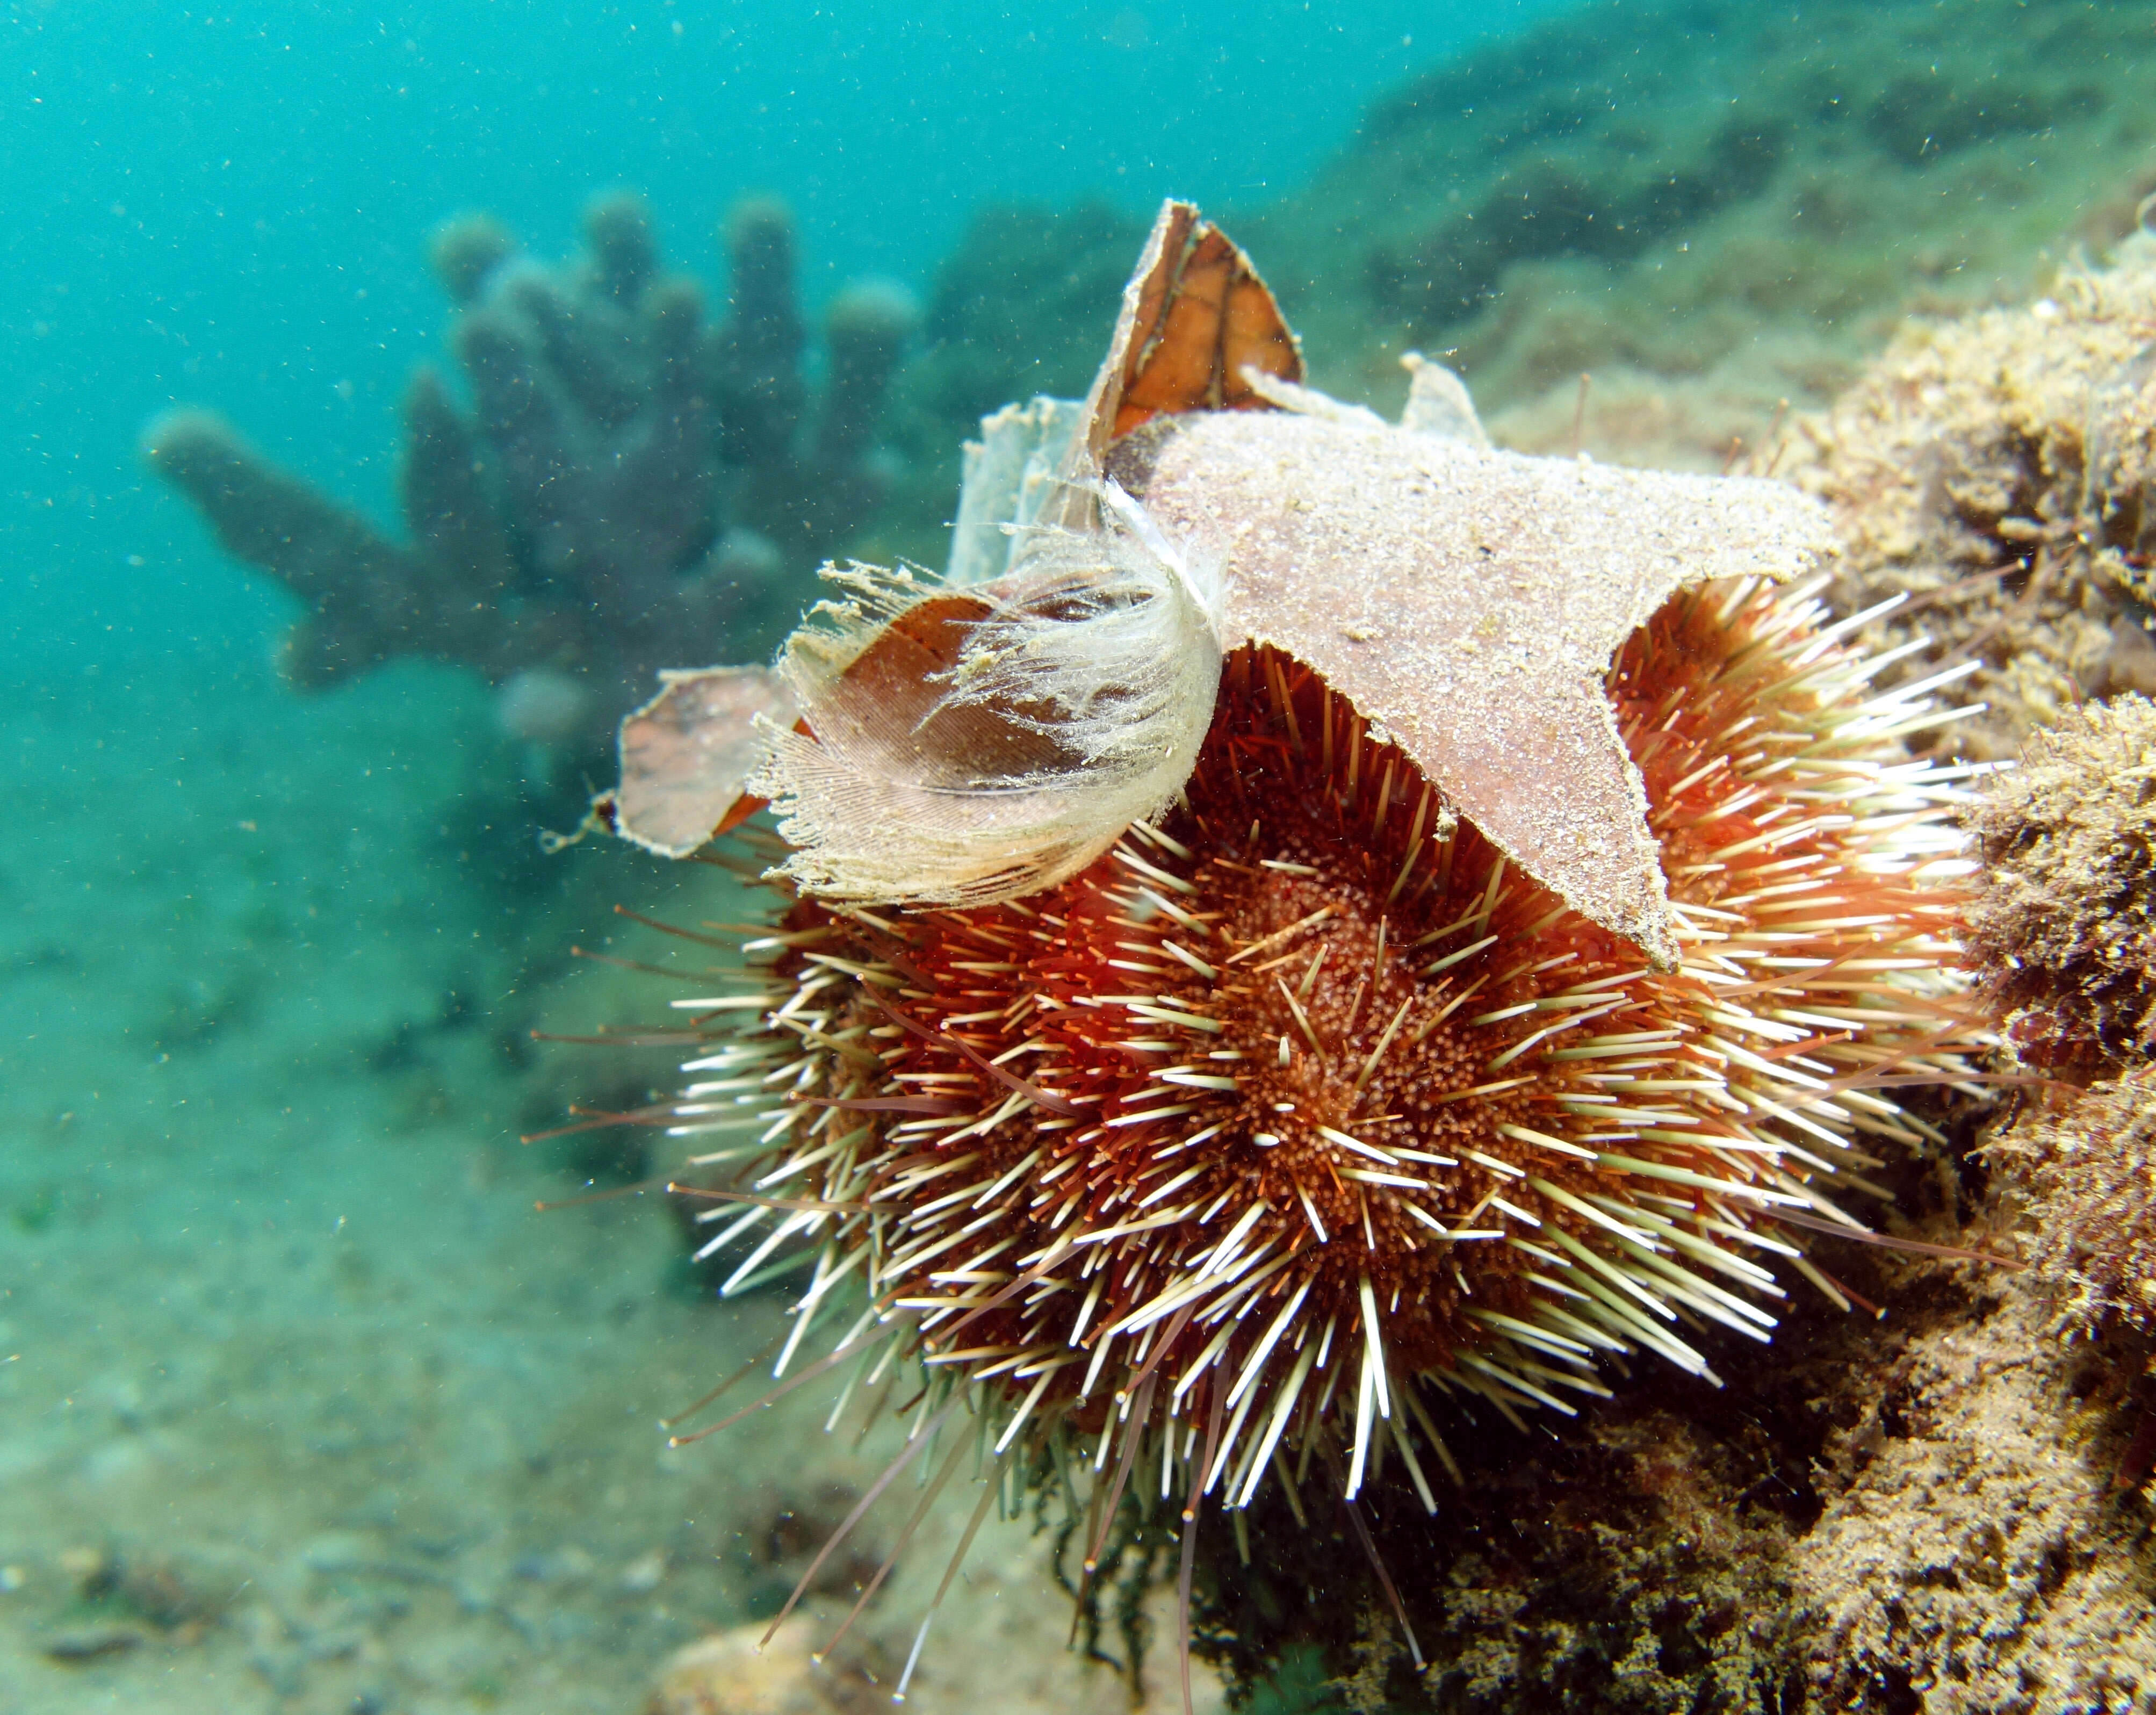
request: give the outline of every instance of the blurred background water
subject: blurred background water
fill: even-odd
[[[719,223],[752,193],[791,209],[800,306],[815,323],[864,275],[896,281],[905,320],[848,466],[864,499],[819,541],[940,562],[961,434],[1006,398],[1083,386],[1152,208],[1173,193],[1219,217],[1276,284],[1327,388],[1395,408],[1405,347],[1450,353],[1510,444],[1706,467],[1845,384],[1904,317],[2018,296],[2061,257],[2121,237],[2156,180],[2156,44],[2144,7],[1845,0],[1774,15],[1723,1],[1255,0],[1240,8],[663,1],[588,9],[470,0],[392,9],[17,0],[0,21],[0,784],[9,810],[0,857],[0,1710],[632,1711],[673,1648],[774,1605],[873,1462],[815,1435],[817,1411],[772,1415],[726,1443],[667,1453],[654,1427],[778,1327],[773,1303],[717,1312],[672,1219],[650,1199],[534,1214],[532,1203],[630,1182],[654,1160],[604,1137],[519,1147],[577,1098],[628,1104],[667,1077],[665,1055],[573,1060],[530,1036],[653,1014],[666,991],[619,970],[572,970],[569,946],[624,948],[615,902],[721,918],[758,907],[624,847],[539,850],[606,778],[603,751],[544,744],[540,703],[504,722],[503,672],[400,658],[303,695],[277,667],[301,601],[228,554],[140,451],[146,424],[175,403],[215,407],[270,460],[393,530],[406,377],[421,360],[459,370],[429,234],[463,210],[498,216],[570,295],[586,199],[615,187],[644,198],[666,264],[701,280],[707,326],[731,313]],[[1060,1655],[1063,1608],[1023,1527],[983,1546],[919,1697],[932,1710],[1127,1707],[1122,1682]],[[799,362],[810,399],[834,395],[842,315]],[[731,468],[727,516],[753,515]]]
[[[966,5],[638,5],[590,12],[517,4],[402,8],[168,8],[125,0],[10,8],[0,299],[8,307],[0,383],[9,414],[0,534],[11,571],[0,618],[33,656],[66,639],[101,653],[254,638],[269,616],[148,497],[133,444],[145,416],[176,397],[244,401],[250,433],[300,471],[386,509],[394,408],[407,367],[435,342],[441,304],[424,269],[425,234],[459,209],[490,209],[546,256],[569,249],[582,198],[616,183],[644,193],[676,257],[707,269],[714,222],[742,193],[777,193],[798,219],[804,297],[815,306],[846,276],[884,273],[922,287],[973,212],[992,202],[1069,203],[1091,193],[1142,213],[1168,193],[1229,207],[1298,179],[1344,141],[1372,95],[1471,42],[1560,9],[1563,0],[1435,6],[1397,0],[1343,8],[1265,0],[1226,23],[1199,9],[1096,4],[1060,12]]]

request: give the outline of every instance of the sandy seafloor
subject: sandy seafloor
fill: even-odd
[[[320,700],[295,698],[261,667],[96,671],[8,698],[0,729],[10,828],[0,871],[0,1712],[634,1712],[675,1647],[770,1608],[799,1563],[765,1564],[773,1515],[829,1482],[873,1479],[875,1452],[819,1433],[827,1397],[814,1389],[710,1442],[670,1452],[658,1425],[770,1338],[783,1300],[718,1307],[688,1278],[677,1229],[656,1198],[538,1213],[534,1202],[576,1190],[557,1150],[521,1148],[514,1136],[567,1073],[516,1051],[533,1019],[591,1024],[579,1008],[619,1009],[619,975],[562,978],[560,950],[608,933],[613,899],[661,901],[680,883],[621,847],[534,855],[480,691],[451,673],[403,667]],[[1018,1521],[986,1532],[937,1625],[911,1702],[922,1710],[1124,1708],[1124,1683],[1061,1652],[1070,1608],[1045,1574],[1045,1543]],[[876,1606],[853,1673],[884,1671],[902,1654],[956,1525],[934,1522]],[[731,915],[704,870],[684,914]],[[1155,1695],[1173,1687],[1173,1654],[1157,1653]],[[870,1528],[880,1550],[899,1512]]]

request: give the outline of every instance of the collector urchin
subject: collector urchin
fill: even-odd
[[[1476,721],[1532,732],[1537,697],[1488,661],[1471,704],[1419,726],[1364,691],[1365,658],[1289,644],[1294,614],[1269,626],[1262,557],[1178,514],[1172,448],[1141,505],[1097,474],[1113,430],[1151,386],[1215,232],[1163,216],[1065,470],[1062,514],[1039,520],[1001,577],[965,589],[855,570],[847,602],[794,640],[756,759],[723,785],[775,799],[795,849],[768,875],[774,913],[732,989],[678,1004],[708,1041],[658,1119],[701,1142],[708,1253],[746,1250],[729,1290],[803,1253],[808,1271],[776,1368],[789,1386],[850,1366],[845,1394],[910,1377],[907,1440],[872,1496],[935,1446],[931,1493],[968,1466],[991,1476],[974,1519],[1019,1476],[1065,1484],[1097,1555],[1125,1492],[1140,1483],[1182,1507],[1246,1508],[1267,1482],[1353,1501],[1392,1458],[1435,1510],[1449,1399],[1518,1417],[1604,1392],[1606,1361],[1645,1353],[1712,1381],[1712,1338],[1770,1337],[1790,1273],[1847,1305],[1814,1250],[1823,1230],[1865,1230],[1844,1206],[1889,1149],[1925,1133],[1887,1092],[1908,1081],[1961,1081],[1976,1032],[1960,999],[1958,770],[1908,755],[1906,737],[1942,720],[1936,680],[1886,691],[1806,584],[1678,578],[1600,665],[1597,708],[1643,823],[1654,892],[1644,908],[1594,879],[1601,852],[1567,853],[1562,809],[1502,798],[1443,739]],[[1204,393],[1142,413],[1272,408],[1338,458],[1400,454],[1375,429],[1253,362],[1240,398]],[[1439,482],[1540,485],[1585,508],[1618,491],[1454,439],[1439,452]],[[1673,506],[1722,505],[1707,478],[1622,490],[1647,531]],[[1342,627],[1353,650],[1424,637],[1409,591],[1396,632]],[[1093,637],[1107,666],[1090,689],[1075,662]],[[1229,299],[1254,275],[1229,246]],[[881,866],[858,886],[855,845]]]

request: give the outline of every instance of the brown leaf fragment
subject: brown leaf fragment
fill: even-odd
[[[1069,475],[1081,482],[1097,475],[1110,441],[1158,414],[1200,410],[1269,408],[1269,403],[1242,375],[1245,367],[1292,383],[1301,381],[1300,347],[1248,256],[1190,204],[1171,200],[1163,203],[1126,292],[1109,351],[1089,394]],[[1065,516],[1075,528],[1095,521],[1090,509],[1082,517]]]
[[[793,723],[797,713],[793,691],[776,671],[764,667],[721,667],[661,674],[661,692],[623,721],[620,735],[621,781],[611,803],[613,830],[654,854],[676,858],[685,856],[760,807],[742,796],[742,784],[768,746],[768,733],[756,724],[758,715],[782,728]]]
[[[974,625],[993,611],[991,601],[972,591],[928,596],[894,617],[840,675],[814,699],[808,723],[819,745],[868,754],[932,788],[962,788],[982,779],[1023,774],[1042,763],[1048,746],[988,708],[973,705],[947,706],[947,676],[958,665]]]
[[[1264,405],[1241,372],[1245,366],[1294,382],[1301,375],[1299,353],[1275,303],[1248,259],[1216,227],[1201,223],[1169,280],[1160,321],[1145,332],[1127,372],[1115,416],[1115,434],[1124,434],[1158,413]]]
[[[1219,558],[1228,585],[1225,648],[1257,640],[1286,650],[1317,671],[1369,721],[1383,725],[1447,799],[1526,870],[1591,920],[1635,941],[1660,964],[1676,960],[1675,928],[1640,778],[1619,735],[1602,684],[1616,648],[1676,589],[1709,578],[1794,576],[1831,549],[1825,511],[1791,487],[1768,481],[1660,473],[1480,449],[1466,440],[1293,413],[1222,412],[1157,418],[1115,444],[1106,473],[1137,496],[1169,538]]]

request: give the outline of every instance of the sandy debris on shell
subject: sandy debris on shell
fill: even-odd
[[[1229,647],[1251,638],[1271,643],[1314,668],[1369,721],[1383,725],[1454,808],[1580,913],[1674,964],[1676,945],[1656,844],[1645,825],[1644,788],[1618,735],[1602,682],[1616,650],[1677,588],[1715,578],[1796,575],[1830,547],[1827,520],[1810,500],[1779,483],[1657,473],[1478,449],[1461,440],[1284,413],[1218,413],[1155,420],[1118,444],[1110,472],[1133,490],[1169,534],[1222,557],[1229,584]]]

